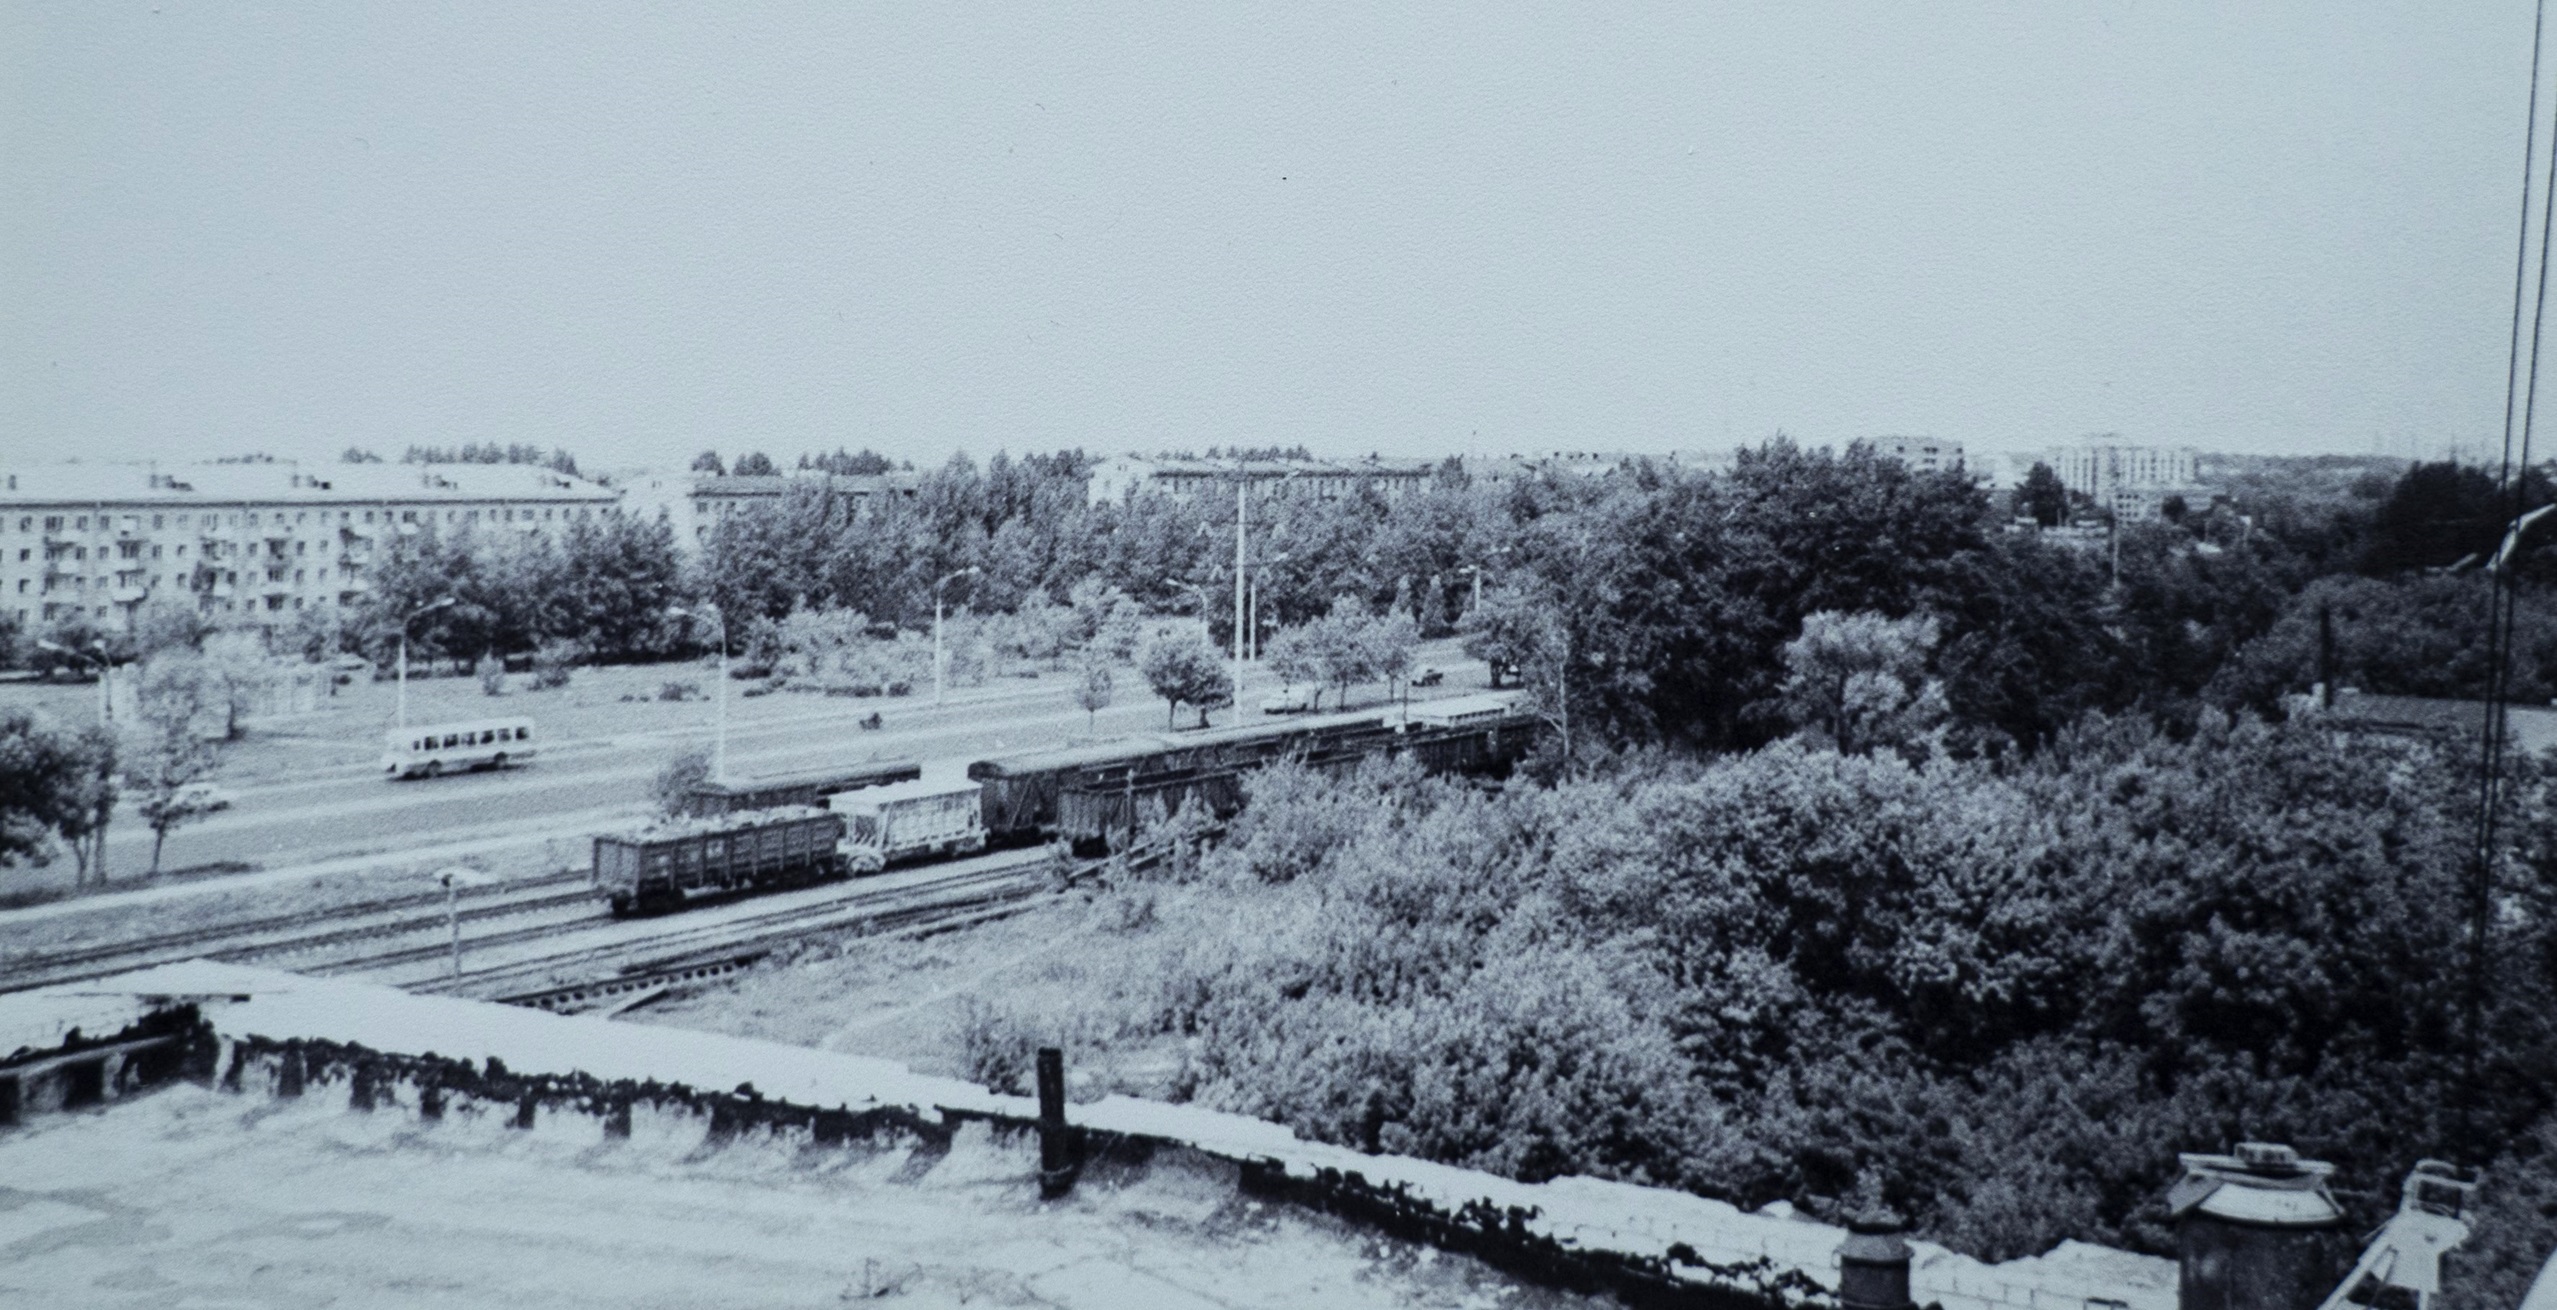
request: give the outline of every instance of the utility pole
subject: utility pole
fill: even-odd
[[[1247,516],[1248,464],[1238,459],[1236,515],[1233,663],[1233,702],[1236,714],[1240,715],[1244,697],[1243,683],[1247,616],[1246,576],[1247,565]]]

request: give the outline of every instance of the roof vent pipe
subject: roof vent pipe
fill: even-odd
[[[2315,1310],[2323,1288],[2332,1287],[2339,1263],[2333,1234],[2344,1216],[2326,1186],[2332,1164],[2303,1159],[2288,1145],[2246,1141],[2233,1155],[2181,1154],[2184,1176],[2168,1193],[2169,1208],[2177,1222],[2179,1251],[2179,1310]]]

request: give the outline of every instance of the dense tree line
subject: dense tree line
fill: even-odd
[[[2443,1153],[2467,1104],[2496,1141],[2544,1135],[2557,1048],[2550,964],[2557,947],[2557,870],[2541,779],[2527,770],[2510,837],[2485,1030],[2498,1037],[2474,1085],[2463,1082],[2460,915],[2474,785],[2465,744],[2351,734],[2325,724],[2208,717],[2180,739],[2139,716],[2083,720],[2028,757],[2001,762],[1841,753],[1805,735],[1706,762],[1643,752],[1612,757],[1570,781],[1491,794],[1382,769],[1342,781],[1283,769],[1260,776],[1226,843],[1196,863],[1112,893],[1128,905],[1102,919],[1144,926],[1088,993],[1023,999],[999,1020],[1045,1040],[1176,1040],[1181,1065],[1157,1091],[1276,1119],[1322,1139],[1535,1178],[1575,1172],[1690,1189],[1753,1207],[1778,1198],[1833,1212],[1882,1201],[1950,1245],[1993,1259],[2040,1252],[2064,1237],[2171,1252],[2165,1197],[2179,1152],[2268,1138],[2341,1163],[2356,1219],[2376,1222],[2416,1158]]]
[[[683,625],[668,614],[686,594],[670,530],[665,523],[618,517],[572,523],[560,534],[518,534],[442,531],[435,525],[395,540],[373,574],[373,596],[340,637],[343,645],[380,656],[396,642],[402,620],[450,596],[455,603],[422,616],[409,628],[413,653],[470,658],[534,651],[548,645],[574,645],[582,659],[630,659],[684,650]]]

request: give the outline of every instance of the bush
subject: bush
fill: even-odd
[[[659,701],[678,702],[700,699],[704,696],[698,682],[680,681],[668,681],[661,684],[656,697]]]
[[[533,659],[534,687],[545,690],[561,688],[569,684],[574,667],[584,659],[585,652],[581,644],[568,641],[545,642],[535,653]]]
[[[652,783],[652,795],[660,815],[669,819],[689,817],[702,812],[692,796],[692,789],[709,776],[711,756],[707,749],[696,747],[671,757],[658,770]]]
[[[494,696],[503,695],[506,672],[504,661],[493,653],[482,656],[475,666],[475,673],[484,694]]]

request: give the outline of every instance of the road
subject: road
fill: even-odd
[[[224,861],[271,867],[422,848],[482,835],[517,834],[529,841],[576,837],[637,815],[648,806],[651,781],[665,758],[691,744],[707,744],[708,733],[699,724],[544,741],[537,761],[504,771],[395,783],[376,772],[370,747],[354,743],[313,743],[310,762],[274,772],[283,776],[235,785],[234,807],[181,829],[170,838],[170,863],[192,866]],[[750,774],[880,757],[909,757],[924,761],[928,775],[957,776],[968,761],[993,754],[1164,728],[1164,702],[1128,695],[1087,724],[1084,712],[1067,704],[1058,679],[955,690],[941,709],[922,697],[882,701],[821,698],[787,693],[731,700],[728,757],[731,774]],[[110,867],[127,874],[149,865],[152,834],[128,809],[110,830]],[[1484,669],[1446,642],[1425,647],[1419,662],[1446,670],[1448,682],[1428,695],[1464,694],[1484,686]],[[1278,682],[1257,667],[1246,675],[1245,705],[1252,706]],[[856,722],[876,709],[888,721],[882,730],[862,731]]]

